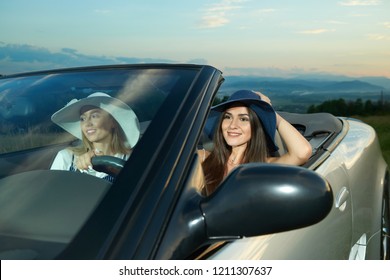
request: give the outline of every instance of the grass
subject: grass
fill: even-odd
[[[30,131],[28,133],[22,134],[17,134],[1,135],[0,154],[6,153],[39,147],[46,146],[46,145],[64,143],[75,138],[68,133],[39,133],[35,134]]]
[[[378,136],[383,156],[389,167],[390,167],[390,115],[384,115],[382,116],[372,116],[362,117],[360,116],[356,117],[355,115],[356,118],[361,120],[370,125],[374,128]]]

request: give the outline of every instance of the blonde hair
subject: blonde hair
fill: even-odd
[[[110,148],[113,153],[116,154],[118,153],[123,154],[129,154],[131,151],[131,147],[127,143],[127,139],[125,134],[123,130],[117,121],[113,118],[111,114],[108,114],[112,120],[114,125],[111,132],[112,136],[112,140]],[[83,154],[94,149],[93,144],[93,143],[88,140],[82,132],[82,143],[78,146],[68,148],[77,156],[81,155]]]

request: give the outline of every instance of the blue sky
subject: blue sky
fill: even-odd
[[[300,73],[329,73],[353,76],[381,76],[390,77],[390,0],[259,0],[163,0],[112,0],[108,1],[96,0],[63,1],[47,0],[13,0],[0,2],[0,72],[5,72],[45,68],[97,64],[134,62],[185,62],[210,64],[222,70],[226,74],[252,74],[278,76]]]

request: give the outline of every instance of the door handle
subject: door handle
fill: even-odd
[[[339,209],[340,211],[344,211],[345,210],[347,201],[349,197],[349,192],[346,186],[342,187],[338,194],[336,198],[335,205],[335,207]]]

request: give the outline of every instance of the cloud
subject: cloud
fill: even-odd
[[[334,20],[329,20],[331,21],[327,21],[327,23],[337,25],[343,25],[348,24],[346,22]]]
[[[223,26],[230,22],[230,16],[229,12],[243,8],[239,4],[246,1],[242,0],[224,0],[220,2],[215,4],[210,4],[206,6],[202,13],[201,22],[199,26],[201,28],[207,29],[208,28],[215,28]]]
[[[208,64],[207,60],[202,58],[196,58],[194,59],[189,60],[185,63],[194,64]]]
[[[22,72],[43,70],[61,68],[87,66],[100,65],[117,64],[150,63],[171,63],[176,61],[166,59],[152,58],[116,57],[98,56],[81,54],[77,50],[69,48],[64,48],[57,52],[53,52],[45,48],[33,46],[25,44],[6,44],[0,41],[0,74],[9,74]]]
[[[323,29],[314,29],[310,30],[305,30],[297,32],[300,34],[315,35],[316,35],[324,33],[332,32],[335,30]]]
[[[270,8],[266,9],[260,9],[255,11],[255,13],[259,15],[270,14],[276,12],[276,9]]]
[[[390,36],[381,34],[369,34],[367,35],[370,40],[379,41],[390,41]]]
[[[380,5],[382,1],[380,0],[346,0],[348,1],[339,2],[340,5],[345,6],[373,6]]]
[[[385,28],[390,29],[390,22],[384,22],[382,23]]]
[[[202,24],[199,26],[202,28],[213,28],[220,27],[225,25],[230,22],[229,21],[227,18],[222,15],[207,15],[202,18]]]

